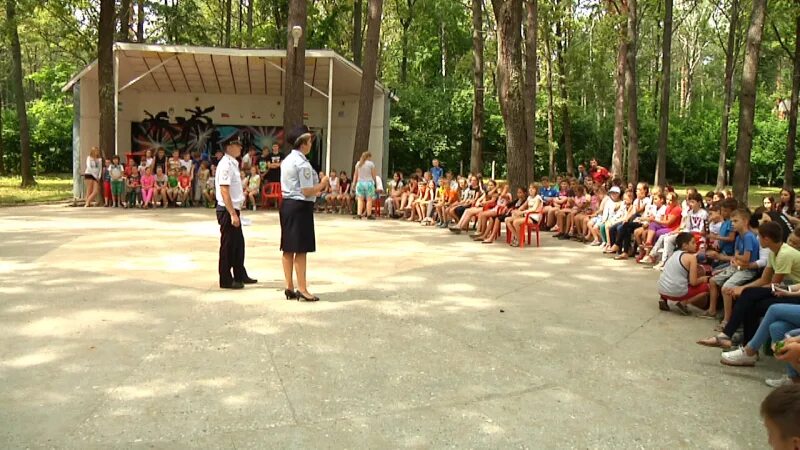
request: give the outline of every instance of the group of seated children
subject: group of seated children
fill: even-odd
[[[149,150],[138,164],[131,158],[125,167],[120,162],[119,156],[115,155],[110,159],[106,159],[103,172],[104,188],[104,205],[108,207],[141,208],[145,209],[157,207],[178,206],[188,206],[193,202],[198,203],[202,198],[209,199],[207,191],[210,184],[211,196],[213,200],[213,171],[207,161],[202,161],[195,171],[195,163],[187,152],[182,159],[176,151],[170,159],[157,163]]]
[[[703,197],[693,188],[686,189],[685,198],[670,188],[650,187],[645,183],[623,185],[618,179],[604,181],[588,176],[580,180],[572,177],[557,178],[555,187],[546,178],[523,189],[482,180],[479,176],[456,177],[449,173],[434,179],[432,172],[416,173],[406,181],[400,172],[394,174],[385,203],[390,216],[463,233],[474,229],[471,239],[487,244],[493,244],[506,228],[511,246],[520,246],[525,224],[553,232],[553,237],[564,240],[569,239],[599,247],[603,253],[617,260],[629,259],[661,271],[658,285],[660,309],[669,311],[673,305],[679,313],[689,315],[694,307],[699,318],[720,319],[715,328],[720,334],[698,342],[704,345],[730,348],[736,340],[733,335],[740,326],[744,328],[742,343],[756,340],[740,350],[723,354],[722,363],[734,365],[753,365],[760,346],[771,337],[778,358],[796,363],[787,377],[769,381],[772,385],[800,382],[797,369],[800,364],[800,250],[800,220],[793,190],[783,189],[778,202],[769,197],[753,212],[737,202],[731,192],[710,192]]]
[[[128,164],[123,166],[118,156],[106,160],[102,176],[104,183],[104,202],[106,207],[143,208],[191,206],[205,206],[213,208],[216,202],[214,177],[217,165],[224,155],[220,150],[206,159],[202,158],[199,152],[187,152],[181,153],[175,149],[169,159],[162,147],[155,154],[149,149],[137,161],[136,158],[128,158]],[[245,207],[255,209],[264,184],[270,182],[279,182],[281,157],[278,144],[274,144],[273,152],[261,157],[253,146],[240,160],[241,175],[246,197]]]
[[[673,303],[681,314],[690,315],[690,307],[696,308],[698,317],[714,320],[716,335],[696,341],[700,345],[725,349],[719,362],[732,366],[751,366],[755,364],[761,351],[774,354],[776,358],[787,363],[787,373],[782,377],[766,380],[767,384],[774,387],[800,382],[800,250],[800,221],[796,216],[793,191],[783,189],[780,204],[768,198],[752,212],[732,198],[712,199],[711,214],[706,230],[699,229],[692,223],[700,218],[702,209],[695,204],[690,204],[679,227],[661,236],[665,238],[661,246],[665,255],[660,263],[662,272],[658,281],[659,307],[667,311]],[[653,263],[657,258],[657,242],[646,241],[644,261]]]

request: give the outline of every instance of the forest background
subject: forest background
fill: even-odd
[[[384,0],[376,75],[400,99],[392,105],[389,169],[406,171],[428,167],[433,157],[454,171],[469,171],[473,132],[473,106],[476,98],[474,37],[483,43],[484,115],[482,130],[482,171],[488,175],[496,161],[496,178],[506,178],[507,137],[498,94],[498,28],[493,5],[476,0]],[[533,166],[537,177],[567,170],[567,146],[576,164],[595,158],[610,168],[615,144],[615,125],[629,113],[628,102],[619,103],[618,65],[621,42],[625,42],[627,1],[555,0],[538,2],[536,37],[536,116]],[[34,174],[72,172],[72,94],[59,91],[72,75],[97,57],[100,0],[5,0],[1,6],[5,44],[0,49],[0,174],[20,173],[19,127],[11,72],[12,22],[17,27],[22,58],[23,88],[30,124],[32,167]],[[733,170],[739,112],[739,92],[752,0],[676,0],[673,13],[666,179],[674,184],[717,182],[725,95],[726,53],[733,59],[731,111],[724,164],[729,178]],[[116,2],[117,40],[154,43],[285,49],[289,0],[125,0]],[[751,184],[781,185],[785,178],[788,120],[779,116],[778,100],[790,98],[800,20],[798,2],[775,0],[769,4],[763,30],[756,89],[755,130],[750,160]],[[665,3],[672,0],[639,0],[635,27],[635,91],[638,98],[638,178],[654,181],[659,135],[659,112],[662,93]],[[306,48],[330,48],[360,64],[367,19],[367,0],[309,0]],[[480,8],[480,33],[473,33],[476,8]],[[622,154],[622,165],[628,164],[628,154]],[[731,28],[734,46],[727,45]]]

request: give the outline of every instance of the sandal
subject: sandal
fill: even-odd
[[[703,346],[710,347],[721,348],[726,349],[732,347],[732,342],[729,337],[723,334],[718,335],[707,339],[697,341],[696,343]]]
[[[675,306],[681,314],[685,316],[689,316],[690,314],[690,310],[689,312],[688,308],[685,303],[681,302],[677,302]]]
[[[696,316],[699,318],[706,319],[716,319],[716,312],[712,313],[708,311],[704,311],[704,312]]]
[[[724,320],[715,326],[714,331],[722,332],[725,328],[727,325],[727,321],[724,321]]]
[[[659,309],[662,311],[670,311],[670,308],[667,301],[663,299],[659,300]]]

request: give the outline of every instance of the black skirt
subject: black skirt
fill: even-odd
[[[315,252],[315,237],[313,213],[314,202],[312,202],[290,199],[283,199],[280,211],[281,237],[281,251],[292,253],[304,253]]]

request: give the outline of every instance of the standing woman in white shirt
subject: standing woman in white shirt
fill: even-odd
[[[376,172],[374,164],[371,160],[371,152],[363,152],[355,168],[355,177],[354,181],[357,200],[357,217],[360,218],[366,216],[367,219],[374,220],[372,213],[372,204],[373,200],[376,196]]]
[[[287,141],[293,149],[282,162],[280,168],[281,186],[283,199],[280,210],[282,263],[286,284],[285,295],[287,300],[294,299],[301,301],[318,301],[319,299],[308,291],[306,279],[307,253],[315,251],[314,206],[317,196],[329,186],[329,178],[323,174],[322,181],[305,156],[311,151],[314,138],[308,127],[301,125],[291,130],[287,136]],[[297,290],[293,280],[293,268],[297,278]]]
[[[86,198],[85,207],[93,206],[94,201],[99,192],[100,186],[100,181],[102,173],[102,161],[99,148],[94,146],[90,151],[88,158],[87,156],[84,175],[86,188]]]

